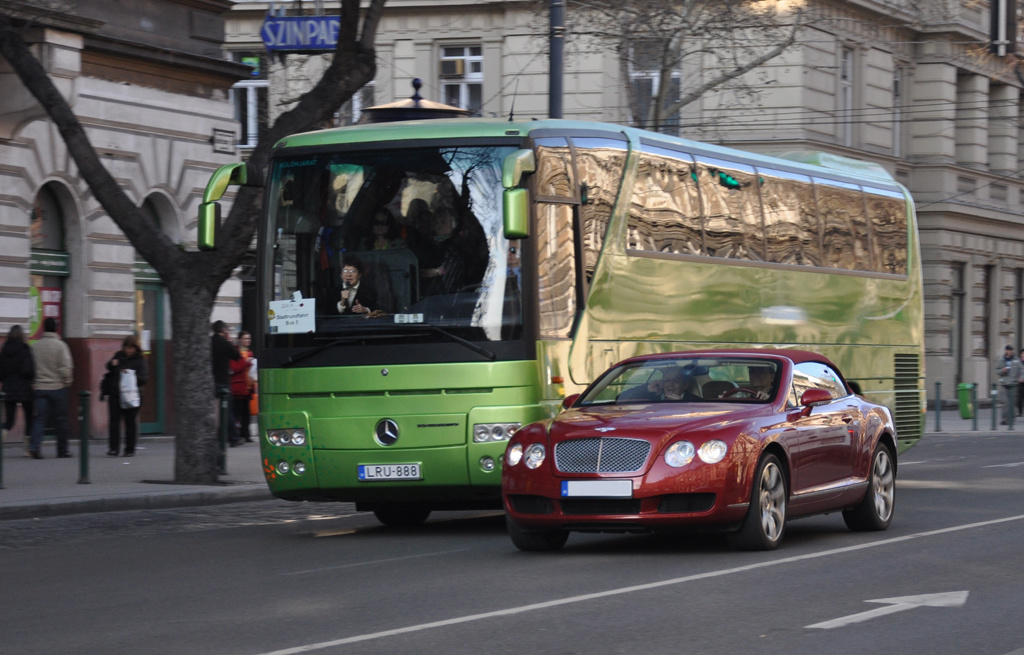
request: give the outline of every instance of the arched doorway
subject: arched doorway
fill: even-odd
[[[149,381],[143,388],[143,400],[140,412],[140,432],[144,434],[158,434],[164,432],[167,421],[168,350],[170,334],[166,290],[159,275],[148,262],[136,254],[134,265],[135,293],[135,328],[149,368]],[[160,194],[152,194],[145,199],[140,208],[143,214],[163,231],[173,236],[173,229],[176,225],[173,206],[167,198]]]
[[[65,247],[65,229],[66,217],[59,195],[62,189],[52,181],[43,186],[36,195],[30,218],[31,251],[29,260],[30,278],[30,315],[27,338],[35,341],[42,336],[44,319],[50,317],[57,319],[60,332],[64,334],[65,317],[64,300],[66,281],[70,273],[70,256]]]

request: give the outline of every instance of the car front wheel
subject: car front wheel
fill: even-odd
[[[879,531],[887,529],[892,522],[895,506],[895,470],[891,452],[885,444],[879,444],[872,457],[868,488],[860,504],[843,512],[844,521],[852,531]]]
[[[730,541],[734,547],[744,550],[771,550],[777,548],[782,540],[785,528],[787,501],[787,485],[784,472],[776,455],[768,454],[761,458],[754,480],[750,506],[739,531],[730,534]]]
[[[568,538],[568,531],[562,530],[551,530],[531,531],[522,529],[517,525],[506,515],[506,522],[508,533],[514,545],[520,550],[529,552],[552,551],[559,550],[566,542]]]

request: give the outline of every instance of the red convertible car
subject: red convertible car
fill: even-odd
[[[894,516],[897,438],[889,410],[855,395],[834,364],[817,353],[793,350],[708,350],[641,356],[622,361],[604,373],[581,394],[565,398],[566,411],[553,418],[524,427],[508,442],[502,474],[502,493],[509,533],[516,548],[529,551],[556,550],[564,545],[570,531],[621,532],[690,529],[725,530],[736,548],[770,550],[781,544],[787,519],[841,510],[847,526],[854,530],[885,530]]]

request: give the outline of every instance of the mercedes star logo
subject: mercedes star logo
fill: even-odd
[[[395,443],[399,436],[399,428],[396,422],[390,418],[386,418],[379,421],[376,425],[374,431],[374,435],[377,442],[385,446],[389,446]]]

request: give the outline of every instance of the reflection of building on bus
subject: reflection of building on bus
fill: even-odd
[[[395,123],[298,135],[273,152],[270,198],[290,186],[291,205],[270,206],[263,251],[262,304],[317,298],[313,330],[259,325],[264,430],[301,434],[302,448],[272,440],[264,443],[264,457],[290,471],[269,483],[280,498],[350,500],[388,522],[418,522],[436,508],[495,504],[499,496],[497,465],[510,432],[556,411],[566,392],[579,389],[612,363],[636,354],[712,346],[754,347],[777,344],[820,350],[861,383],[863,395],[892,407],[903,447],[921,436],[923,317],[916,222],[907,194],[885,171],[857,162],[798,153],[788,158],[769,158],[616,126],[563,121],[439,121],[429,126]],[[318,300],[339,278],[339,265],[353,255],[365,264],[363,276],[376,290],[379,313],[339,316]],[[375,220],[386,210],[405,233],[394,248],[371,248]],[[745,369],[742,380],[761,388]]]

